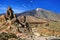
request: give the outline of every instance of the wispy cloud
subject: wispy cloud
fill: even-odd
[[[11,9],[15,12],[13,13],[20,13],[24,11],[23,9],[17,8],[13,8]],[[7,9],[7,7],[0,7],[0,13],[6,13]]]
[[[2,13],[6,13],[7,8],[3,7],[0,7],[0,15]]]
[[[0,10],[6,10],[7,8],[1,4],[0,5]]]
[[[1,6],[0,10],[6,10],[8,8],[2,7]]]
[[[14,13],[20,13],[24,11],[24,10],[17,9],[13,9]]]
[[[21,5],[25,8],[27,8],[27,6],[23,4]]]

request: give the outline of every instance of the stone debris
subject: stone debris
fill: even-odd
[[[54,32],[54,31],[51,31],[46,29],[40,29],[39,31],[40,31],[40,33],[37,32],[36,28],[32,28],[29,26],[29,23],[26,21],[26,16],[20,16],[20,19],[18,19],[16,14],[15,15],[11,7],[8,7],[8,9],[5,15],[2,15],[0,16],[0,35],[1,33],[6,34],[5,37],[7,34],[11,35],[10,34],[15,34],[15,35],[17,38],[10,38],[8,40],[48,40],[47,38],[44,37],[39,37],[43,35],[50,35],[53,34],[53,32],[56,33],[53,35],[60,36],[60,32]],[[45,26],[49,26],[49,23],[45,22],[39,24],[45,24]],[[6,33],[8,33],[6,34]],[[35,22],[34,22],[35,23]],[[41,25],[40,26],[41,26]],[[47,31],[47,32],[46,32]],[[4,35],[3,35],[4,36]],[[10,37],[10,36],[9,37]]]
[[[26,21],[26,17],[24,16],[21,17],[23,18],[19,21],[17,18],[17,15],[13,13],[13,11],[11,7],[8,7],[8,9],[5,15],[1,15],[0,18],[0,25],[1,23],[0,28],[1,26],[0,31],[1,29],[0,33],[4,33],[2,32],[7,33],[11,33],[16,35],[17,37],[22,38],[26,38],[28,33],[28,28],[29,30],[28,23]],[[12,39],[8,39],[10,40],[14,40],[14,38],[10,38]],[[26,33],[25,34],[25,32],[26,32]]]

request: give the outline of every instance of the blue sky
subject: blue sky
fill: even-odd
[[[55,12],[60,13],[60,0],[0,0],[0,15],[2,13],[6,13],[7,7],[10,6],[11,6],[14,11],[14,13],[20,13],[25,11],[32,10],[37,8],[41,8]]]

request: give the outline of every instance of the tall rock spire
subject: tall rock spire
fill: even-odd
[[[6,13],[6,18],[9,19],[13,19],[13,11],[11,7],[8,7],[8,9]]]

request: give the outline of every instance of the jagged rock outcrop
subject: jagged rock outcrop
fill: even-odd
[[[17,15],[16,14],[12,15],[15,17],[13,18],[17,18]]]
[[[6,27],[2,27],[2,28],[6,28],[5,31],[2,31],[2,32],[13,33],[14,31],[15,33],[17,32],[20,33],[21,30],[23,30],[20,27],[22,27],[25,30],[26,29],[26,32],[27,30],[30,30],[29,27],[28,23],[26,22],[26,17],[25,16],[21,16],[20,21],[17,19],[17,15],[16,14],[13,14],[13,11],[11,7],[8,7],[8,9],[6,15],[3,15],[0,17],[1,19],[0,20],[3,22],[3,19],[4,21],[7,21],[3,23],[4,24],[4,26],[6,26]],[[16,28],[12,27],[13,24],[18,25],[20,24],[21,26],[19,26],[19,28],[17,27]],[[6,31],[6,29],[9,29]],[[13,29],[11,30],[11,29]],[[16,30],[16,29],[18,29]],[[10,30],[8,31],[8,30]],[[17,31],[15,32],[15,31]],[[21,29],[21,30],[20,29]],[[19,35],[20,35],[20,34]]]
[[[8,7],[8,9],[5,16],[7,22],[7,20],[10,20],[10,23],[9,24],[15,23],[15,22],[19,23],[19,19],[18,21],[17,16],[16,14],[13,14],[13,11],[11,7]]]
[[[13,19],[13,11],[11,7],[8,7],[8,9],[6,13],[6,18],[9,19]]]
[[[5,15],[1,15],[0,17],[0,21],[2,21],[2,22],[6,21],[6,19]]]
[[[39,36],[60,36],[60,32],[56,31],[56,32],[53,30],[51,30],[47,29],[47,27],[51,26],[50,25],[49,22],[44,19],[39,19],[35,17],[31,16],[25,16],[23,15],[19,16],[19,17],[18,19],[16,14],[13,14],[13,12],[12,8],[9,7],[7,11],[6,15],[1,15],[0,18],[0,22],[1,20],[0,25],[0,33],[4,33],[2,32],[7,33],[11,33],[17,35],[15,36],[22,38],[20,37],[25,38],[23,37],[27,38],[27,36],[32,36],[33,35],[38,37]],[[8,39],[11,40],[16,40],[14,38],[10,38],[12,39]],[[46,28],[44,28],[45,26]],[[1,24],[2,24],[2,25],[1,26]],[[40,27],[41,27],[41,28],[40,29]]]
[[[0,26],[4,26],[2,25],[6,24],[6,19],[5,15],[1,15],[0,18]]]
[[[20,16],[20,17],[19,21],[22,27],[25,28],[30,32],[31,31],[29,26],[28,23],[27,21],[26,23],[26,16]]]
[[[20,16],[19,22],[23,23],[26,22],[26,16]]]

